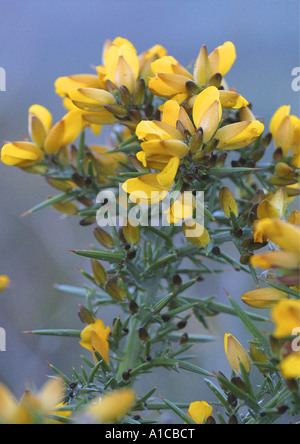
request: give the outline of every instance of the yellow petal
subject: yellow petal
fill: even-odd
[[[188,219],[190,220],[185,221],[183,225],[183,232],[187,240],[194,245],[195,245],[199,248],[206,248],[207,246],[210,242],[210,236],[207,230],[203,226],[196,222],[192,219]]]
[[[44,158],[44,154],[42,150],[36,145],[32,143],[26,142],[15,142],[13,143],[5,144],[1,151],[1,160],[4,164],[9,165],[17,166],[21,168],[31,166],[38,162]]]
[[[77,111],[71,111],[65,115],[52,129],[48,135],[45,142],[45,151],[49,154],[56,154],[61,147],[72,143],[76,140],[80,133],[83,127],[83,123],[82,116],[81,112]]]
[[[269,287],[269,288],[258,289],[244,293],[242,297],[243,302],[249,306],[256,308],[261,308],[263,309],[268,308],[272,308],[281,300],[286,298],[287,294],[283,292],[273,288]]]
[[[136,396],[134,391],[130,389],[121,389],[105,395],[97,401],[98,400],[93,401],[87,409],[87,414],[91,416],[96,421],[103,424],[108,424],[116,422],[120,418],[124,416],[128,412],[135,402]]]
[[[276,219],[280,218],[280,214],[277,208],[269,201],[265,199],[259,205],[257,209],[257,215],[260,221],[266,218]]]
[[[274,115],[271,120],[270,127],[270,131],[273,137],[275,146],[277,148],[282,148],[284,156],[288,154],[292,146],[293,142],[293,128],[290,117],[290,106],[283,106],[278,109]]]
[[[294,210],[289,219],[289,223],[293,224],[294,225],[300,226],[300,211],[298,210]]]
[[[75,75],[62,77],[58,78],[55,83],[55,91],[59,96],[64,97],[68,97],[69,91],[74,89],[81,88],[102,88],[98,77],[94,75],[88,74],[78,74],[80,75]]]
[[[281,251],[273,251],[270,252],[259,254],[251,257],[251,263],[253,267],[259,267],[263,269],[281,268],[286,269],[293,270],[293,269],[297,270],[300,264],[299,255],[294,253],[287,252]]]
[[[193,118],[196,128],[202,128],[204,136],[203,137],[204,143],[208,142],[214,135],[217,130],[222,116],[222,109],[220,101],[220,94],[219,90],[215,87],[212,86],[207,88],[202,92],[198,95],[195,101],[193,109]]]
[[[223,187],[220,191],[219,199],[224,213],[228,218],[231,218],[231,212],[233,212],[237,217],[238,215],[238,209],[236,201],[228,187]]]
[[[222,107],[228,109],[239,109],[247,107],[249,103],[244,97],[237,93],[233,91],[229,91],[223,90],[225,91],[220,91],[220,99]]]
[[[208,417],[212,415],[213,409],[207,402],[203,401],[201,402],[197,401],[192,403],[191,403],[187,414],[198,424],[204,424]]]
[[[116,101],[113,95],[106,91],[92,88],[80,88],[74,89],[69,91],[69,96],[73,103],[79,108],[85,111],[89,111],[93,112],[98,111],[103,111],[105,105],[111,104],[115,104]]]
[[[189,153],[189,149],[187,145],[183,142],[179,140],[169,139],[171,140],[150,140],[141,144],[143,151],[148,154],[166,155],[171,157],[175,156],[181,159],[185,157]]]
[[[299,254],[300,238],[300,228],[296,226],[280,220],[278,219],[275,220],[271,219],[265,219],[261,221],[261,229],[264,234],[264,236],[281,248],[286,251],[290,251]]]
[[[152,140],[156,140],[175,139],[182,140],[183,138],[181,133],[175,128],[163,122],[157,121],[141,121],[137,126],[136,130],[136,134],[139,139],[144,139],[145,141]]]
[[[210,69],[210,64],[207,49],[205,45],[203,45],[200,51],[194,66],[194,79],[197,84],[197,85],[202,86],[206,85],[211,76]]]
[[[286,299],[279,302],[272,311],[271,315],[276,327],[273,335],[277,338],[284,338],[288,337],[292,335],[294,330],[300,326],[300,300],[295,300]]]
[[[180,162],[180,159],[177,157],[172,157],[166,167],[157,176],[157,180],[160,186],[165,187],[170,187],[173,183],[177,174]]]
[[[10,282],[10,280],[8,276],[4,275],[0,275],[0,292],[1,292],[9,286]]]
[[[161,201],[169,194],[170,188],[168,189],[163,188],[158,182],[157,177],[158,173],[153,173],[142,176],[138,178],[130,179],[125,182],[123,186],[123,190],[129,194],[130,194],[130,198],[133,202],[142,204],[144,205],[155,204]]]
[[[280,371],[283,377],[288,380],[291,379],[296,379],[300,377],[300,352],[296,352],[289,355],[285,358],[283,360],[279,366]]]
[[[214,50],[209,56],[209,60],[211,69],[211,74],[212,76],[217,73],[219,73],[223,76],[225,76],[232,66],[235,61],[236,57],[236,50],[234,45],[232,42],[228,41]]]
[[[64,394],[64,384],[62,380],[58,379],[52,379],[46,383],[42,388],[38,396],[38,400],[39,400],[41,408],[44,413],[50,413],[62,399]]]
[[[252,143],[264,132],[264,126],[261,122],[257,121],[247,122],[245,121],[232,124],[225,126],[218,130],[215,136],[219,141],[218,150],[232,150],[237,149],[248,146]]]
[[[240,363],[242,363],[245,369],[249,373],[251,370],[251,360],[249,354],[242,346],[238,340],[233,336],[229,334],[225,334],[224,343],[225,352],[229,363],[231,367],[235,373],[240,374],[241,370],[240,369]]]

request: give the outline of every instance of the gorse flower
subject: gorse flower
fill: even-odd
[[[10,284],[10,280],[8,276],[4,275],[0,275],[0,292],[1,292],[6,289],[9,285]]]
[[[86,409],[86,415],[91,418],[97,423],[104,424],[108,424],[115,423],[119,420],[123,418],[126,414],[132,408],[136,398],[136,395],[134,391],[130,389],[121,389],[116,391],[109,393],[98,399],[92,401]]]
[[[52,126],[52,117],[49,111],[45,108],[39,105],[33,105],[29,110],[29,132],[32,142],[22,141],[4,144],[1,153],[1,159],[3,163],[24,168],[29,167],[41,161],[45,156],[45,154],[53,155],[58,153],[61,148],[75,141],[83,128],[83,124],[81,114],[76,111],[71,111],[64,116],[59,122]]]
[[[111,332],[110,327],[105,327],[104,323],[98,318],[96,321],[88,325],[81,333],[81,339],[80,345],[94,353],[96,350],[100,354],[107,363],[109,363],[109,347],[108,338]]]
[[[0,385],[0,423],[5,424],[21,424],[25,425],[42,423],[45,422],[45,417],[51,414],[55,408],[60,402],[63,396],[64,390],[64,385],[62,381],[53,379],[46,383],[41,390],[37,394],[27,390],[19,403],[4,385]]]
[[[210,80],[213,81],[214,76],[219,75],[220,79],[216,79],[221,85],[222,76],[225,76],[233,64],[236,58],[236,51],[232,42],[227,42],[217,48],[209,55],[205,44],[201,49],[194,66],[193,75],[185,68],[172,56],[164,56],[151,64],[152,71],[155,77],[149,80],[149,88],[152,93],[161,97],[172,98],[181,103],[189,97],[190,93],[191,83],[196,86],[195,90],[202,88],[208,85]]]
[[[207,418],[211,416],[213,411],[213,407],[208,404],[207,402],[203,401],[197,401],[192,403],[191,402],[188,412],[188,416],[189,416],[198,424],[204,424],[207,419]]]

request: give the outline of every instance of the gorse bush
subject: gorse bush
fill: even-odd
[[[82,226],[94,231],[95,243],[89,250],[71,250],[75,254],[83,257],[83,287],[57,286],[60,291],[82,297],[79,315],[83,325],[82,330],[52,330],[27,332],[33,334],[78,338],[80,345],[90,351],[90,359],[83,357],[83,366],[68,377],[52,365],[53,377],[38,394],[28,391],[19,403],[4,386],[0,386],[0,418],[3,423],[120,423],[141,424],[160,420],[160,413],[168,409],[176,413],[179,422],[190,424],[267,424],[275,422],[284,414],[292,417],[300,413],[299,381],[300,373],[300,349],[298,339],[300,328],[299,276],[300,214],[298,210],[291,211],[289,205],[299,195],[298,170],[300,165],[299,120],[286,105],[278,109],[271,120],[270,132],[265,131],[263,120],[255,118],[253,106],[237,90],[229,88],[224,78],[235,62],[236,54],[234,43],[226,42],[210,53],[203,45],[193,66],[185,68],[159,44],[139,55],[129,40],[119,37],[104,44],[103,61],[94,74],[72,75],[55,80],[55,89],[68,113],[58,122],[53,124],[51,112],[39,104],[29,108],[29,137],[25,140],[4,144],[1,153],[2,162],[39,175],[59,192],[31,209],[28,214],[49,206],[69,217],[76,217]],[[214,341],[214,336],[189,333],[189,319],[208,330],[211,317],[222,313],[237,317],[253,337],[249,344],[242,344],[229,332],[224,332],[224,350],[232,370],[231,376],[201,368],[190,361],[193,357],[190,352],[194,345]],[[182,373],[182,384],[187,384],[187,372],[195,373],[211,390],[210,400],[194,399],[188,405],[159,398],[155,388],[148,393],[135,393],[135,382],[158,367]],[[217,279],[227,266],[252,277],[254,285],[236,301],[228,294],[228,305],[220,303],[217,296],[199,294],[202,279],[211,274]],[[87,143],[87,132],[99,136],[104,125],[111,125],[107,146]],[[122,314],[106,325],[100,317],[101,307],[110,305]],[[255,367],[261,372],[259,386],[253,385],[251,373]],[[265,316],[245,309],[245,305],[259,309],[272,309]],[[230,257],[223,246],[229,242],[237,253]],[[1,291],[10,283],[7,277],[0,277]],[[271,319],[275,327],[269,331]]]

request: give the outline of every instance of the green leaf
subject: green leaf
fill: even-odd
[[[121,262],[124,258],[124,255],[120,253],[103,251],[89,250],[69,250],[69,251],[74,253],[77,255],[89,258],[99,260],[103,260],[112,263],[117,263]]]
[[[214,336],[204,335],[193,334],[189,334],[189,341],[193,342],[202,343],[212,342],[216,340]],[[174,341],[179,341],[182,335],[181,333],[169,333],[167,336],[168,339]]]
[[[72,330],[56,329],[52,329],[54,330],[48,329],[50,330],[41,330],[25,331],[22,333],[27,334],[37,335],[48,336],[69,337],[70,338],[80,338],[81,336],[81,331],[79,330]]]
[[[196,422],[189,416],[173,403],[170,401],[161,397],[162,401],[175,413],[187,424],[196,424]]]
[[[85,143],[85,131],[82,131],[78,148],[77,159],[77,166],[78,172],[80,175],[84,175],[84,161]]]

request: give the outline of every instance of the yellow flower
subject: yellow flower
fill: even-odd
[[[259,205],[257,209],[257,215],[260,220],[268,218],[273,219],[278,219],[282,217],[285,213],[288,203],[288,197],[287,193],[284,188],[280,188],[271,198],[270,200],[264,199]]]
[[[290,114],[291,106],[281,106],[276,112],[273,116],[270,123],[270,132],[273,136],[274,142],[276,148],[281,148],[284,156],[288,155],[288,154],[292,147],[294,138],[294,129],[292,124],[292,120]]]
[[[122,389],[106,394],[102,397],[93,401],[89,405],[86,410],[86,414],[92,418],[96,422],[102,424],[108,424],[115,423],[119,420],[123,418],[126,414],[132,407],[136,399],[136,395],[134,391],[130,389]]]
[[[199,88],[203,88],[214,75],[218,73],[224,76],[229,71],[235,60],[236,56],[236,52],[233,43],[226,41],[223,45],[218,47],[209,55],[205,46],[202,47],[195,63],[194,68],[193,75],[182,66],[174,57],[168,56],[163,57],[151,64],[152,71],[155,77],[150,79],[149,86],[152,93],[161,97],[172,98],[181,104],[190,94],[187,86],[187,82],[193,81]],[[240,102],[243,106],[245,102]],[[237,106],[236,100],[234,105]]]
[[[8,276],[4,275],[0,275],[0,292],[1,292],[9,286],[10,282],[10,280]]]
[[[242,295],[243,302],[249,306],[256,308],[271,308],[275,306],[278,302],[287,297],[287,294],[283,292],[273,288],[262,288],[264,289],[259,289],[247,292]]]
[[[288,380],[300,378],[300,353],[299,351],[290,354],[282,360],[279,366],[280,371],[283,377]]]
[[[284,299],[278,303],[272,311],[271,315],[275,325],[274,337],[278,338],[286,338],[292,335],[294,330],[300,327],[300,301],[298,300]]]
[[[187,414],[190,417],[198,424],[204,424],[208,417],[212,416],[213,408],[207,402],[203,401],[197,401],[192,403],[191,403]]]
[[[225,352],[229,363],[231,367],[235,373],[240,374],[240,363],[242,363],[245,369],[249,373],[251,370],[251,361],[249,353],[246,351],[235,337],[229,334],[225,334],[224,342]]]
[[[4,164],[18,167],[23,168],[29,167],[39,162],[44,158],[44,154],[42,150],[36,145],[32,143],[28,142],[21,142],[6,143],[2,148],[1,153],[1,160]]]
[[[297,226],[281,220],[279,219],[264,219],[260,221],[259,228],[264,237],[274,243],[279,247],[285,251],[288,251],[294,253],[299,254],[300,240],[300,228]]]
[[[4,385],[0,385],[0,423],[7,424],[34,424],[43,422],[47,420],[46,416],[50,414],[61,400],[64,392],[64,385],[61,380],[53,379],[44,385],[40,392],[36,394],[27,390],[19,403]]]
[[[103,358],[109,364],[109,347],[108,338],[111,332],[110,326],[106,327],[102,321],[98,319],[93,323],[88,325],[81,333],[81,337],[82,339],[80,343],[81,346],[93,352],[97,351]]]

